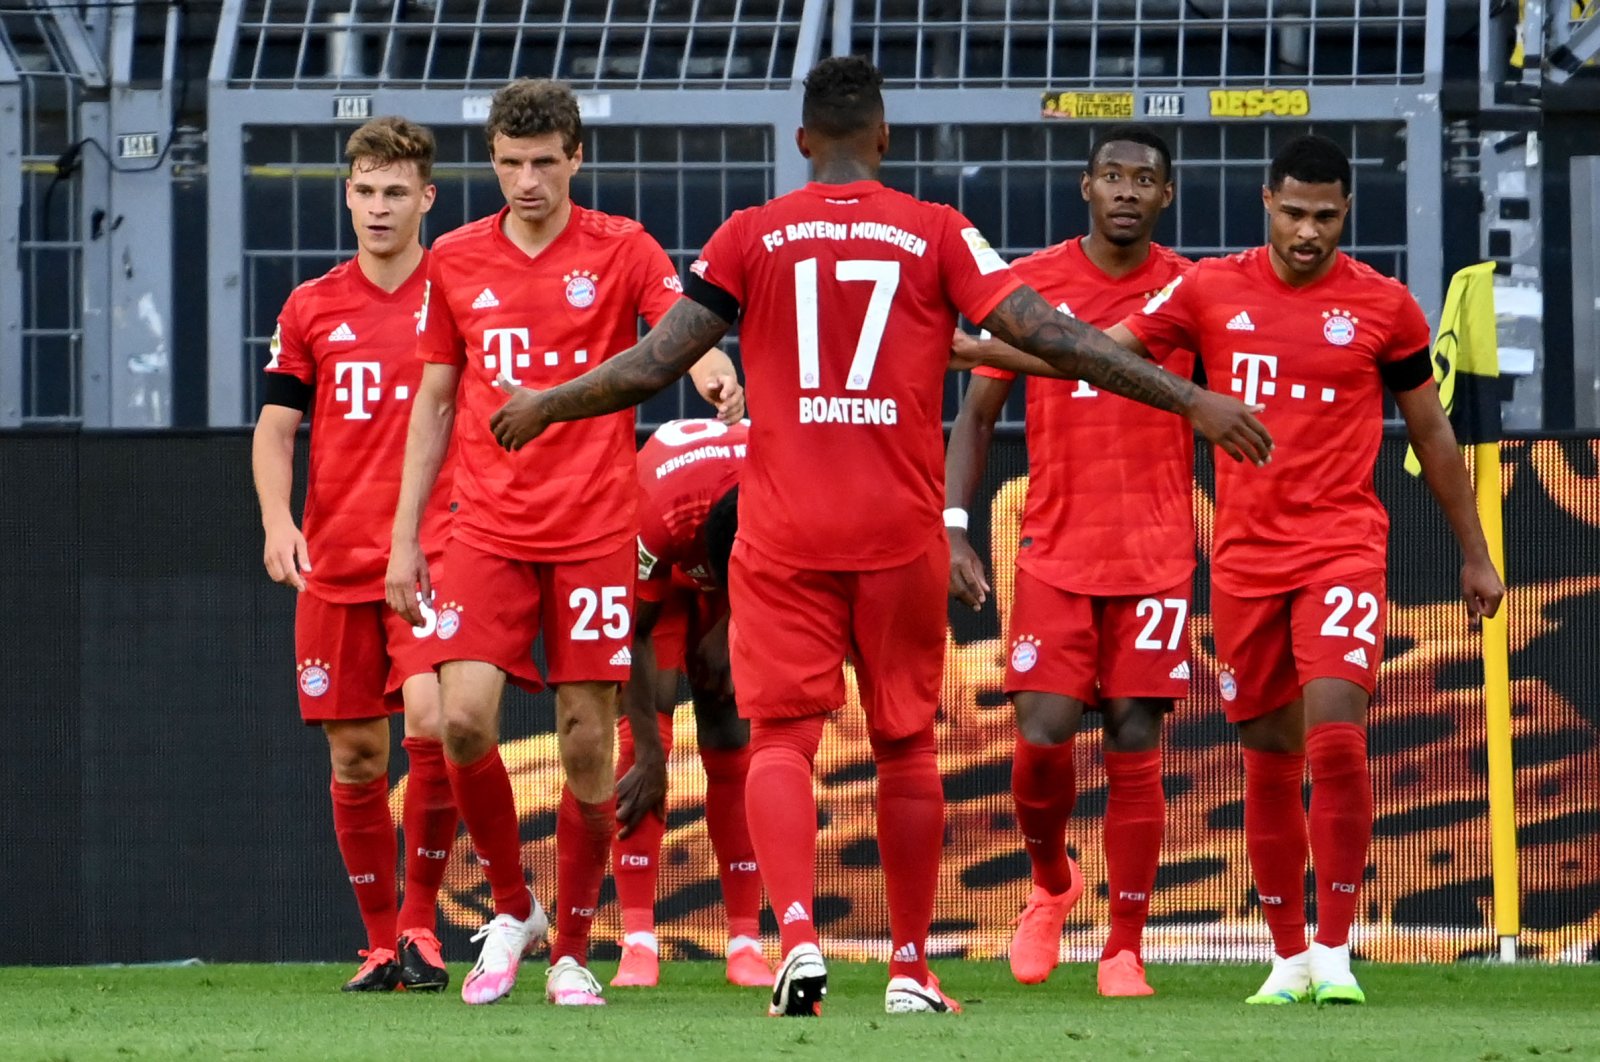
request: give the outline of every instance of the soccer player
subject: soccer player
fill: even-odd
[[[877,773],[878,829],[892,939],[887,1012],[953,1012],[925,960],[945,818],[933,733],[945,644],[948,545],[943,528],[941,395],[951,333],[959,312],[1073,376],[1184,414],[1237,455],[1265,461],[1270,442],[1241,402],[1209,393],[1124,351],[1089,326],[1058,313],[1019,279],[959,212],[887,189],[876,180],[888,140],[878,70],[860,57],[838,57],[821,62],[807,77],[797,145],[812,164],[814,182],[763,206],[739,212],[714,233],[691,270],[686,298],[632,350],[578,380],[544,393],[502,384],[510,398],[494,418],[495,433],[508,448],[522,447],[553,423],[631,406],[667,386],[740,317],[750,393],[766,405],[753,423],[739,506],[739,532],[730,562],[731,660],[740,713],[753,722],[747,814],[764,883],[780,924],[782,952],[770,1013],[819,1014],[828,979],[812,911],[817,827],[812,767],[826,716],[845,702],[842,664],[848,653],[858,674]]]
[[[491,888],[496,916],[477,933],[483,948],[461,991],[467,1003],[490,1003],[512,990],[521,957],[544,938],[548,919],[527,888],[521,858],[519,821],[507,772],[498,751],[500,701],[506,678],[531,691],[542,687],[530,649],[542,629],[550,684],[555,687],[557,735],[566,778],[557,824],[559,910],[546,996],[561,1005],[600,1004],[600,987],[586,967],[589,935],[616,821],[612,750],[617,684],[628,679],[636,498],[632,412],[555,432],[519,455],[500,450],[487,425],[501,399],[495,380],[549,385],[575,376],[633,343],[640,315],[655,323],[680,297],[681,285],[665,252],[636,222],[583,208],[569,199],[570,182],[582,164],[581,121],[573,92],[556,82],[519,80],[495,93],[485,131],[506,207],[439,238],[431,254],[416,347],[425,365],[412,415],[386,582],[389,605],[413,623],[420,617],[417,593],[433,598],[430,567],[418,540],[426,501],[454,429],[461,455],[455,481],[458,504],[443,562],[452,588],[447,599],[433,601],[437,616],[433,661],[438,665],[449,782]],[[733,417],[742,416],[743,399],[727,356],[715,351],[696,369],[697,384]]]
[[[1182,346],[1198,351],[1211,386],[1266,406],[1262,418],[1278,442],[1270,467],[1247,470],[1218,465],[1212,602],[1221,695],[1228,717],[1239,726],[1246,775],[1245,831],[1257,889],[1274,944],[1273,969],[1250,1003],[1361,1003],[1365,997],[1350,969],[1348,940],[1365,868],[1374,815],[1365,726],[1384,644],[1387,513],[1374,493],[1373,472],[1381,441],[1383,389],[1392,393],[1424,472],[1462,550],[1461,586],[1469,617],[1493,616],[1505,589],[1489,557],[1463,462],[1432,382],[1427,322],[1406,287],[1337,250],[1350,207],[1351,165],[1336,143],[1305,135],[1288,142],[1272,161],[1262,196],[1269,220],[1269,244],[1225,258],[1202,261],[1111,334],[1135,349]],[[1308,848],[1316,874],[1317,932],[1307,947],[1303,890]],[[1313,781],[1309,820],[1300,794],[1307,764]]]
[[[716,856],[728,922],[727,979],[735,985],[771,987],[773,973],[762,955],[759,937],[760,882],[745,815],[745,783],[749,760],[749,725],[738,717],[728,665],[726,570],[737,524],[738,481],[747,451],[748,427],[711,419],[673,420],[661,426],[638,453],[640,517],[632,676],[624,691],[618,767],[618,833],[612,863],[625,934],[622,958],[612,986],[652,987],[659,982],[659,949],[655,935],[654,908],[665,819],[666,772],[680,672],[688,675],[695,716],[699,753],[707,774],[705,825]]]
[[[436,196],[430,177],[436,143],[429,130],[399,117],[369,120],[350,136],[344,150],[351,169],[344,187],[358,246],[356,257],[295,289],[281,310],[264,376],[251,457],[265,534],[264,564],[272,579],[297,590],[295,642],[301,719],[324,729],[331,753],[333,825],[369,940],[362,965],[344,991],[442,990],[449,982],[436,931],[436,899],[456,832],[457,816],[445,772],[438,685],[427,655],[431,627],[404,622],[384,605],[383,577],[388,548],[387,525],[398,495],[407,419],[423,372],[415,357],[415,324],[423,299],[427,255],[419,241],[419,229]],[[396,830],[388,807],[389,713],[403,710],[409,769],[402,816],[406,844],[404,904],[396,911],[395,868]],[[451,476],[448,464],[422,508],[422,544],[436,560],[446,537]],[[314,410],[303,534],[290,511],[295,434],[303,418]]]
[[[1010,948],[1011,970],[1020,983],[1042,983],[1057,965],[1063,921],[1084,890],[1083,878],[1065,850],[1065,830],[1077,796],[1072,741],[1085,709],[1103,711],[1108,788],[1104,833],[1111,926],[1098,966],[1098,991],[1107,996],[1150,995],[1141,958],[1141,939],[1157,869],[1165,815],[1159,748],[1162,718],[1187,691],[1189,668],[1186,626],[1194,561],[1192,502],[1193,435],[1187,422],[1080,382],[1036,377],[1028,381],[1026,417],[1030,478],[1021,531],[1005,688],[1013,701],[1018,727],[1012,782],[1017,819],[1032,869],[1033,886]],[[1169,149],[1161,138],[1138,126],[1118,126],[1094,143],[1080,185],[1090,212],[1090,232],[1014,262],[1014,271],[1059,309],[1100,328],[1116,324],[1186,270],[1190,261],[1151,240],[1157,222],[1174,197]],[[951,592],[977,609],[989,590],[982,562],[967,539],[967,511],[981,479],[990,437],[1012,386],[1013,373],[978,366],[951,434],[946,463],[946,524],[951,544]],[[1164,366],[1184,378],[1193,374],[1193,354],[1180,350]],[[957,351],[1000,342],[957,333]]]

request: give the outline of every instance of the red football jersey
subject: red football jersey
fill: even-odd
[[[969,220],[948,206],[926,203],[870,180],[841,185],[813,184],[734,215],[715,232],[691,271],[742,308],[741,341],[752,420],[748,469],[741,481],[740,540],[791,567],[830,570],[871,570],[901,565],[925,553],[930,536],[941,534],[943,460],[942,399],[950,340],[958,312],[979,321],[1021,284]]]
[[[703,592],[718,589],[709,567],[703,531],[709,510],[739,479],[748,450],[748,421],[728,426],[713,418],[669,421],[658,428],[637,454],[637,472],[640,495],[638,547],[640,597],[658,601],[676,571]]]
[[[413,398],[423,371],[415,356],[417,318],[422,301],[427,265],[426,258],[402,286],[390,294],[372,283],[353,259],[294,289],[281,311],[265,371],[293,376],[312,388],[310,461],[303,524],[312,571],[305,577],[309,588],[328,601],[347,603],[381,600]],[[425,511],[422,542],[430,557],[437,558],[447,534],[454,462],[448,455]]]
[[[1027,380],[1026,428],[1030,479],[1016,564],[1046,583],[1081,595],[1122,596],[1168,589],[1190,577],[1195,565],[1193,515],[1193,431],[1186,419],[1092,387],[1089,383],[1031,376]],[[1016,274],[1062,311],[1104,330],[1140,308],[1192,264],[1187,258],[1154,243],[1144,263],[1119,279],[1108,276],[1083,252],[1080,237],[1043,250],[1013,263]],[[1194,354],[1181,348],[1164,356],[1163,366],[1186,378],[1193,374]],[[973,373],[1009,380],[1013,373],[979,366]]]
[[[1318,579],[1385,568],[1388,517],[1374,490],[1374,468],[1382,437],[1382,366],[1429,346],[1429,328],[1420,309],[1404,285],[1341,253],[1329,273],[1313,284],[1297,288],[1282,281],[1271,267],[1268,248],[1260,247],[1224,258],[1203,260],[1124,323],[1148,346],[1187,345],[1199,351],[1211,388],[1266,407],[1260,418],[1276,441],[1271,461],[1264,469],[1218,456],[1214,583],[1236,596],[1264,596],[1296,589]]]
[[[635,535],[634,416],[631,410],[589,420],[555,424],[516,453],[507,452],[494,440],[488,421],[506,400],[493,382],[498,375],[541,391],[572,379],[637,342],[639,316],[654,324],[678,298],[682,285],[669,258],[638,222],[574,206],[566,228],[536,257],[530,258],[502,233],[506,209],[440,237],[433,246],[416,350],[423,359],[462,367],[454,429],[462,451],[455,484],[459,508],[451,533],[478,549],[509,558],[544,562],[580,560],[609,554]]]

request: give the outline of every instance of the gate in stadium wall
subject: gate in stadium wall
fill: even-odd
[[[1178,198],[1157,239],[1196,257],[1236,250],[1265,238],[1258,189],[1277,144],[1310,129],[1343,143],[1355,163],[1356,213],[1345,246],[1386,273],[1406,278],[1424,308],[1436,315],[1442,297],[1440,91],[1445,15],[1475,17],[1474,0],[986,0],[939,3],[902,0],[702,0],[694,4],[639,4],[626,21],[614,16],[620,5],[519,0],[444,0],[420,6],[397,0],[234,0],[224,6],[209,82],[209,421],[214,427],[248,423],[275,313],[294,284],[326,269],[355,250],[340,190],[342,139],[367,116],[397,112],[433,126],[440,136],[439,199],[427,224],[434,235],[501,205],[480,134],[491,92],[513,76],[559,77],[578,89],[589,134],[575,196],[588,206],[638,217],[683,266],[728,213],[804,184],[808,170],[792,143],[804,73],[824,54],[866,53],[884,69],[892,135],[886,182],[964,210],[1003,254],[1017,256],[1084,231],[1078,176],[1094,134],[1118,120],[1155,123],[1175,147]],[[672,391],[644,408],[646,424],[698,408],[694,397]]]
[[[345,958],[357,945],[357,922],[329,824],[325,741],[295,715],[291,594],[262,576],[245,433],[197,435],[0,434],[0,597],[0,646],[17,723],[8,735],[6,786],[11,810],[0,846],[0,964],[170,960],[274,961]],[[1402,440],[1388,439],[1378,465],[1378,490],[1393,515],[1389,581],[1392,609],[1371,738],[1378,822],[1355,940],[1359,954],[1390,961],[1494,954],[1480,651],[1456,600],[1458,561],[1445,524],[1421,485],[1401,472]],[[1600,958],[1600,705],[1600,571],[1600,439],[1507,443],[1503,457],[1524,957],[1571,961]],[[934,944],[943,954],[999,955],[1029,885],[1009,798],[1010,711],[1003,698],[1004,616],[1011,590],[1009,550],[994,547],[997,610],[954,610],[938,729],[949,817]],[[1204,566],[1197,576],[1192,696],[1170,720],[1164,770],[1170,810],[1153,910],[1151,958],[1261,958],[1267,947],[1244,859],[1241,764],[1217,697]],[[887,925],[871,817],[874,783],[858,710],[848,707],[829,728],[821,754],[819,924],[838,952],[884,958]],[[674,955],[721,955],[723,925],[689,710],[679,709],[659,907],[662,937]],[[512,692],[506,701],[504,755],[513,772],[527,858],[544,901],[555,883],[553,841],[558,780],[551,697]],[[1106,800],[1097,733],[1078,738],[1080,797],[1069,834],[1091,886],[1068,928],[1068,953],[1093,958],[1106,924],[1100,820]],[[998,439],[974,530],[979,542],[1013,543],[1026,470],[1022,440],[1014,432]],[[441,934],[451,955],[469,954],[468,936],[489,912],[489,896],[463,836],[452,849]],[[608,884],[596,939],[600,956],[614,955],[620,919]],[[1197,495],[1202,555],[1209,544],[1209,470],[1202,464]],[[396,808],[404,793],[404,758],[391,764]]]

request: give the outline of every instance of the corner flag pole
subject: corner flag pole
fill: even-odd
[[[1482,620],[1482,633],[1494,918],[1501,961],[1514,962],[1517,956],[1516,942],[1520,929],[1520,896],[1512,750],[1508,615],[1510,603],[1504,603],[1496,616]],[[1502,577],[1505,570],[1499,442],[1473,444],[1477,508],[1492,562]]]
[[[1482,262],[1457,271],[1448,288],[1433,349],[1434,373],[1440,397],[1459,441],[1471,449],[1476,508],[1492,562],[1503,580],[1506,575],[1501,480],[1498,342],[1493,286],[1494,262]],[[1503,603],[1497,616],[1481,621],[1494,925],[1502,961],[1515,962],[1521,920],[1512,742],[1509,654],[1508,603]],[[1422,467],[1409,447],[1404,467],[1413,475],[1420,475]]]

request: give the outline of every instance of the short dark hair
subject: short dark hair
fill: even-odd
[[[542,136],[552,133],[560,133],[565,154],[570,158],[576,153],[582,139],[582,122],[576,97],[568,86],[551,80],[523,78],[510,82],[493,95],[485,128],[486,139],[492,155],[496,135],[517,139]]]
[[[1351,190],[1352,172],[1348,157],[1339,145],[1326,137],[1308,134],[1293,138],[1278,151],[1269,168],[1267,186],[1274,191],[1280,190],[1286,177],[1303,183],[1318,184],[1340,183],[1343,195],[1349,196]]]
[[[428,183],[435,157],[435,138],[428,128],[398,116],[384,116],[369,120],[354,131],[346,141],[345,156],[353,175],[357,169],[368,169],[408,161],[415,165],[418,176],[424,184]]]
[[[829,137],[842,137],[857,133],[881,123],[884,109],[881,91],[883,75],[870,61],[860,56],[830,57],[817,64],[805,78],[802,117],[804,127]]]
[[[1172,158],[1170,148],[1163,138],[1148,128],[1132,124],[1123,124],[1109,128],[1095,140],[1087,159],[1086,172],[1092,173],[1106,147],[1112,143],[1127,142],[1145,146],[1155,151],[1161,160],[1164,179],[1170,180],[1172,176]]]
[[[713,503],[708,512],[704,528],[704,532],[709,566],[718,586],[725,590],[728,585],[728,574],[731,554],[738,527],[738,486],[736,484]]]

